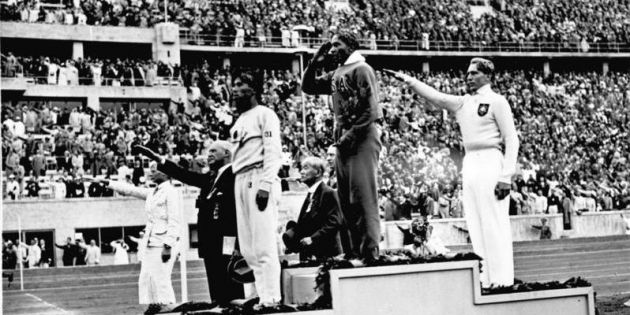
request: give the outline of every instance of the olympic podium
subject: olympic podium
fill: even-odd
[[[583,315],[595,315],[595,305],[593,287],[585,287],[487,295],[481,295],[479,264],[477,260],[460,261],[341,269],[330,269],[330,286],[332,298],[332,309],[307,311],[280,314],[297,315],[355,315],[412,314],[433,315],[456,314],[479,315],[555,315],[560,314]],[[312,302],[315,298],[314,288],[318,267],[288,268],[283,270],[283,292],[285,303],[294,305]],[[194,312],[186,314],[216,314],[211,312]]]
[[[595,305],[593,287],[588,287],[487,295],[481,295],[478,261],[463,261],[346,269],[334,269],[330,271],[330,284],[332,296],[332,309],[294,313],[306,315],[333,315],[432,314],[479,314],[490,315],[519,314],[554,315],[558,314],[587,315],[595,315]],[[294,302],[303,303],[308,297],[301,296],[315,285],[316,268],[299,268],[291,271],[285,270],[283,285],[288,303]],[[311,272],[311,283],[306,279]]]

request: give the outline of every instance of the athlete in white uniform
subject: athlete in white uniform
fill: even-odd
[[[515,172],[519,143],[510,106],[505,98],[491,90],[490,84],[494,69],[493,62],[480,58],[472,58],[467,73],[467,81],[470,93],[463,96],[455,96],[442,93],[408,75],[399,72],[387,71],[398,79],[407,83],[410,88],[433,104],[454,113],[461,130],[466,153],[463,164],[463,202],[470,238],[475,252],[484,259],[481,276],[482,286],[487,287],[494,285],[513,285],[514,269],[511,230],[509,216],[509,199],[504,197],[509,195],[512,176]],[[501,147],[502,143],[506,146],[503,154]]]
[[[230,131],[231,141],[233,145],[232,166],[235,176],[235,192],[238,238],[241,253],[254,273],[256,291],[261,301],[256,307],[260,309],[277,305],[281,301],[280,284],[280,268],[276,238],[278,207],[281,194],[281,189],[278,173],[282,165],[282,152],[279,119],[272,109],[258,105],[256,97],[256,83],[254,77],[248,74],[242,74],[234,80],[233,98],[236,109],[241,114]]]

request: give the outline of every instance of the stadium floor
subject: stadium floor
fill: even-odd
[[[145,307],[137,304],[137,278],[139,270],[138,264],[124,266],[108,266],[30,270],[25,273],[25,291],[19,292],[19,280],[17,276],[11,288],[7,289],[7,279],[3,283],[3,314],[141,314]],[[630,236],[605,237],[526,242],[515,243],[514,249],[516,277],[525,281],[546,281],[557,280],[562,281],[575,276],[580,276],[591,282],[595,288],[600,314],[615,315],[630,314],[630,308],[622,305],[630,296]],[[208,294],[204,268],[201,261],[191,261],[187,263],[189,300],[207,300]],[[179,301],[180,285],[179,267],[177,263],[172,277]],[[460,251],[469,251],[469,247],[464,246],[453,249]]]

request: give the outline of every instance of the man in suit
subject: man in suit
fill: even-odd
[[[78,246],[74,242],[71,237],[68,237],[65,245],[59,245],[55,243],[55,247],[59,248],[63,250],[63,257],[62,255],[63,266],[71,266],[74,264],[73,261],[77,254],[77,248]]]
[[[287,225],[287,230],[283,235],[283,240],[288,250],[294,252],[299,252],[301,260],[305,260],[314,256],[317,260],[321,260],[342,254],[339,232],[343,221],[339,206],[337,192],[323,182],[326,166],[325,160],[315,157],[307,157],[302,164],[301,177],[303,182],[309,186],[308,193],[300,212],[297,223],[290,221]]]
[[[140,153],[158,162],[158,170],[186,184],[202,189],[195,203],[198,210],[198,255],[204,260],[210,293],[213,302],[222,307],[228,306],[231,300],[243,298],[243,286],[230,280],[227,270],[228,264],[236,243],[236,217],[234,197],[234,175],[230,164],[231,156],[229,143],[224,141],[216,141],[209,147],[208,162],[211,170],[204,174],[190,171],[169,160],[160,157],[154,152],[143,146],[133,147]]]
[[[64,170],[70,172],[72,171],[72,158],[70,153],[71,152],[67,150],[65,151],[64,152],[64,156],[59,160],[58,161],[58,169],[60,170]]]

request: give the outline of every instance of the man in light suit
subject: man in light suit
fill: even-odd
[[[144,236],[141,240],[144,250],[139,279],[139,304],[150,304],[144,314],[154,314],[169,308],[169,304],[175,304],[175,296],[171,281],[171,276],[174,263],[179,252],[180,239],[182,235],[183,217],[183,198],[181,192],[174,187],[167,175],[157,170],[158,164],[151,161],[149,176],[152,182],[157,184],[156,188],[137,187],[124,182],[101,180],[106,183],[109,188],[124,195],[129,195],[146,200],[145,208],[148,218]]]
[[[327,258],[336,256],[342,253],[339,231],[342,226],[343,218],[339,208],[339,202],[336,191],[331,188],[323,182],[326,166],[325,160],[314,157],[308,157],[302,163],[301,177],[303,182],[309,186],[308,193],[300,212],[297,223],[292,221],[287,224],[287,230],[283,235],[283,240],[288,250],[294,252],[299,252],[301,261],[314,257],[319,260],[323,260]]]

